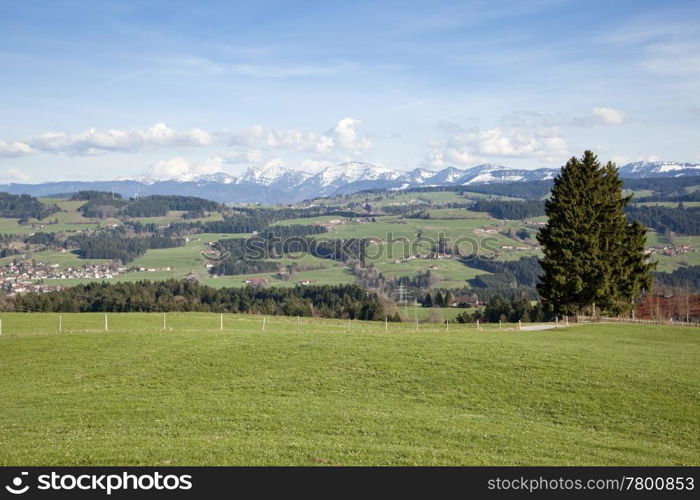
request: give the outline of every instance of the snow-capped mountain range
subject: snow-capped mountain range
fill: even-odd
[[[165,180],[76,181],[55,182],[39,184],[18,184],[0,185],[0,190],[16,194],[24,193],[39,196],[72,192],[89,189],[109,191],[113,190],[125,196],[160,194],[191,195],[228,203],[271,203],[282,204],[337,194],[348,194],[369,189],[401,190],[415,187],[463,185],[550,180],[557,175],[559,168],[541,168],[533,170],[517,169],[491,164],[485,164],[465,169],[449,167],[436,171],[419,168],[410,171],[394,170],[363,162],[347,162],[325,168],[316,174],[276,166],[267,169],[249,168],[243,175],[236,177],[222,172],[204,175],[186,175]],[[700,175],[700,164],[669,162],[649,162],[641,161],[623,165],[620,169],[621,178],[634,178],[693,176]]]

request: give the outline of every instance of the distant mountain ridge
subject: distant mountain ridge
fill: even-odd
[[[369,189],[399,190],[417,187],[438,186],[467,186],[475,184],[503,183],[537,181],[553,179],[558,172],[559,168],[515,169],[499,165],[485,164],[465,169],[450,167],[435,171],[418,168],[408,171],[395,170],[363,162],[347,162],[337,165],[329,166],[316,174],[274,166],[267,169],[250,168],[242,175],[238,177],[221,172],[207,175],[186,175],[167,180],[63,181],[35,184],[16,184],[0,185],[0,191],[41,196],[85,190],[113,191],[127,197],[163,194],[198,196],[220,202],[282,204],[337,194],[348,194]],[[700,164],[655,161],[657,162],[633,162],[620,167],[621,177],[631,179],[638,178],[700,176]]]

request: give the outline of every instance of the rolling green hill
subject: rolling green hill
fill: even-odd
[[[0,464],[5,465],[424,465],[700,465],[700,442],[697,431],[700,385],[700,337],[691,329],[631,325],[589,325],[549,331],[475,330],[474,325],[425,326],[416,333],[411,325],[375,323],[304,319],[297,330],[296,318],[268,318],[264,333],[260,316],[225,316],[221,332],[218,315],[168,314],[165,331],[161,314],[110,314],[110,333],[103,333],[103,314],[62,314],[64,332],[57,335],[58,314],[4,314],[0,350],[0,398],[3,402],[0,424]]]
[[[325,224],[328,228],[327,238],[375,238],[379,243],[372,246],[373,263],[387,278],[414,277],[430,269],[437,280],[434,286],[442,288],[461,288],[469,286],[468,281],[482,272],[453,261],[442,260],[437,263],[424,259],[402,260],[415,252],[425,254],[429,244],[410,249],[402,241],[415,241],[418,237],[435,242],[441,235],[452,241],[463,239],[460,249],[464,254],[474,251],[496,256],[497,260],[506,261],[540,255],[535,238],[537,227],[532,224],[542,221],[544,217],[533,217],[525,221],[506,221],[493,218],[487,213],[470,211],[464,208],[444,208],[450,203],[463,203],[485,198],[484,194],[453,191],[437,192],[410,192],[362,193],[325,201],[339,203],[342,210],[367,203],[380,210],[403,205],[420,206],[429,218],[412,218],[401,215],[377,215],[372,218],[331,215],[276,221],[273,225],[294,225]],[[301,262],[304,268],[290,279],[283,279],[274,272],[216,277],[211,275],[206,265],[210,262],[201,255],[210,243],[222,238],[245,237],[250,235],[206,233],[187,236],[189,240],[185,246],[150,250],[130,263],[128,267],[154,269],[147,276],[151,279],[181,278],[192,275],[212,286],[244,286],[247,279],[264,277],[271,286],[290,286],[306,280],[319,284],[353,283],[356,278],[344,264],[307,256]],[[122,224],[122,220],[85,217],[79,210],[86,200],[69,200],[57,198],[41,198],[41,202],[48,206],[57,206],[60,210],[40,220],[32,219],[21,225],[18,219],[0,219],[0,234],[58,233],[70,235],[83,230],[91,230]],[[681,267],[700,264],[700,237],[656,233],[651,231],[648,238],[647,246],[690,246],[692,250],[675,253],[658,250],[651,257],[659,262],[658,270],[669,272]],[[67,253],[56,249],[27,249],[0,259],[0,265],[22,258],[32,259],[48,265],[58,264],[60,269],[92,263],[108,263],[100,259],[82,260],[69,248]],[[171,210],[165,216],[128,218],[124,220],[160,226],[182,221],[183,211]],[[144,278],[144,273],[132,271],[116,275],[112,280],[131,281]],[[80,278],[51,280],[51,285],[68,285],[87,281]],[[188,219],[186,222],[222,220],[222,213],[214,212],[200,219]],[[277,259],[276,263],[283,267],[292,262],[288,259]],[[524,230],[530,235],[525,239],[518,237]],[[506,199],[506,197],[489,195],[489,199]]]

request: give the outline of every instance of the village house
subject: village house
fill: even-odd
[[[267,278],[248,278],[244,280],[247,285],[255,286],[259,286],[266,285],[271,281]]]
[[[477,297],[473,297],[461,296],[454,298],[451,304],[452,307],[477,307],[480,303]]]

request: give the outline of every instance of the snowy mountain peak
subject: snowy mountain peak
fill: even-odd
[[[195,182],[196,183],[213,183],[228,184],[235,183],[237,179],[223,172],[219,172],[217,173],[209,174],[187,173],[179,175],[170,179],[169,180],[181,183]]]
[[[345,184],[361,181],[378,180],[392,180],[401,176],[402,172],[362,162],[346,162],[336,165],[327,167],[320,172],[316,176],[319,186],[327,186]]]
[[[673,176],[696,175],[700,174],[700,164],[685,163],[668,161],[637,161],[622,166],[619,170],[621,176],[631,178],[659,177],[664,176]]]
[[[227,202],[253,202],[286,203],[340,194],[349,194],[364,190],[400,190],[424,186],[462,186],[493,183],[543,181],[553,179],[559,172],[559,168],[516,169],[494,164],[484,164],[464,169],[449,166],[438,171],[417,168],[409,171],[395,170],[365,162],[352,161],[326,167],[319,172],[313,173],[274,165],[266,167],[250,167],[238,178],[222,172],[210,174],[187,173],[166,181],[142,178],[134,180],[124,179],[95,184],[110,190],[118,183],[130,183],[139,194],[148,193],[160,194],[175,193],[185,193]],[[700,176],[700,164],[663,161],[639,161],[624,165],[619,169],[621,178]],[[69,188],[49,187],[47,193],[68,192]],[[81,183],[78,189],[89,189],[92,183]],[[33,188],[28,189],[28,195],[37,191]]]

